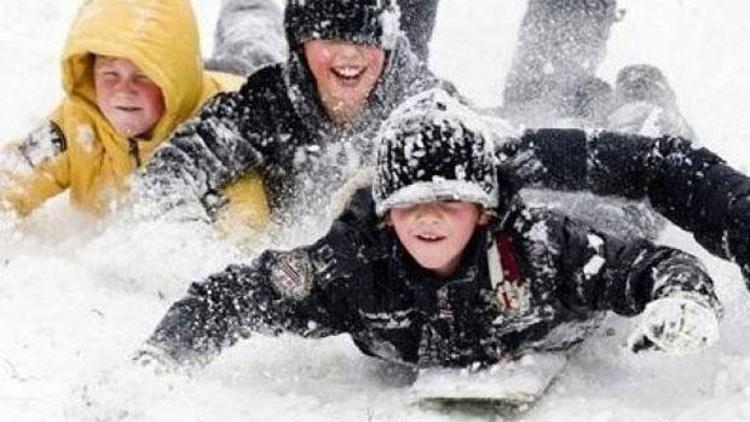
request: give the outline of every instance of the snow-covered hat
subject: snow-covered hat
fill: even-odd
[[[390,208],[440,200],[451,200],[478,203],[487,208],[494,208],[498,205],[497,172],[497,163],[491,138],[487,134],[482,117],[441,89],[433,89],[411,98],[394,111],[382,126],[377,138],[376,172],[373,191],[378,215],[383,215]]]
[[[288,0],[285,12],[284,23],[288,42],[291,49],[311,39],[329,39],[349,41],[354,43],[371,45],[386,49],[394,48],[400,29],[399,22],[400,12],[395,0]]]

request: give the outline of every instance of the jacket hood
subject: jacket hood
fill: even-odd
[[[165,114],[153,130],[153,139],[163,139],[181,122],[190,116],[201,99],[204,83],[203,65],[200,54],[199,37],[195,16],[188,0],[85,0],[72,25],[65,47],[62,62],[63,86],[69,97],[96,106],[96,99],[93,81],[93,54],[111,56],[129,59],[161,88],[165,103]]]
[[[366,133],[367,143],[371,143],[370,137],[388,116],[403,100],[416,94],[435,87],[441,87],[452,93],[456,93],[455,88],[437,78],[417,56],[411,51],[409,41],[403,36],[399,36],[394,48],[388,51],[382,72],[370,95],[361,115],[357,121],[343,129],[348,135]],[[320,101],[314,78],[309,69],[303,51],[298,48],[290,51],[290,55],[283,71],[289,97],[298,115],[311,132],[330,136],[341,133],[342,129],[335,126],[326,113]]]

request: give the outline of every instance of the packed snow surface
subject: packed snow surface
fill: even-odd
[[[471,420],[472,416],[446,415],[411,407],[403,376],[360,354],[345,336],[321,340],[255,337],[226,351],[210,366],[189,378],[176,375],[158,377],[127,362],[172,302],[184,292],[188,283],[241,258],[241,254],[202,228],[158,224],[133,226],[93,222],[70,211],[65,198],[58,198],[18,227],[0,226],[0,420],[67,421],[98,417],[102,420],[135,420],[422,421]],[[523,420],[531,421],[748,421],[750,416],[750,303],[736,267],[708,256],[684,233],[671,227],[662,240],[701,255],[707,263],[726,309],[718,344],[702,354],[689,356],[633,355],[623,347],[636,321],[613,317],[574,357],[547,395]],[[749,126],[746,119],[750,86],[750,2],[739,0],[709,2],[702,0],[620,0],[626,18],[614,27],[601,77],[611,81],[619,68],[630,63],[652,63],[662,68],[678,95],[680,107],[703,143],[746,172],[750,169]],[[61,95],[58,56],[78,1],[28,0],[7,3],[0,18],[0,138],[5,142],[38,128]],[[442,0],[432,49],[434,70],[453,81],[478,104],[493,106],[499,102],[525,0]],[[195,1],[207,55],[219,6],[217,0]]]

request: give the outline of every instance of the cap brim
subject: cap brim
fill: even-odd
[[[377,214],[381,216],[389,209],[399,207],[406,207],[414,205],[438,201],[456,201],[476,203],[488,208],[496,208],[498,199],[496,195],[490,195],[475,183],[457,180],[443,180],[445,181],[422,182],[418,182],[398,190],[379,203],[376,208]]]

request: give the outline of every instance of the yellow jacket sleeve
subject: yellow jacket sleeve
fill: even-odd
[[[70,175],[68,157],[65,138],[62,132],[54,122],[50,121],[20,142],[14,142],[3,148],[0,155],[0,194],[3,206],[11,208],[21,215],[28,215],[47,200],[68,188]]]
[[[227,204],[218,212],[216,224],[220,231],[236,244],[248,248],[252,248],[258,240],[258,236],[268,225],[270,212],[268,204],[262,175],[256,172],[252,172],[242,177],[232,184],[222,190],[222,194],[227,200]]]

